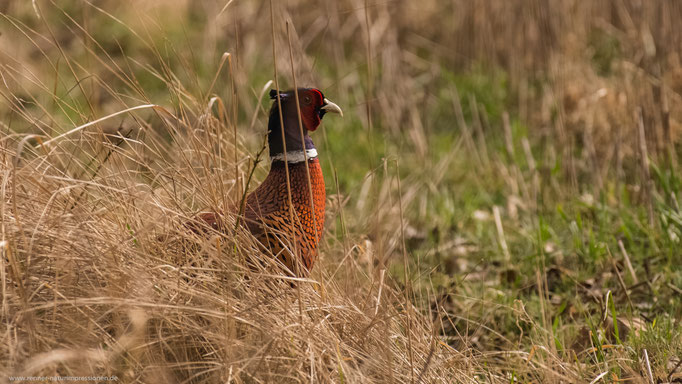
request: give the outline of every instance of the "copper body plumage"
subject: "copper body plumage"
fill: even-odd
[[[310,177],[310,189],[304,162],[289,164],[291,192],[291,200],[293,207],[293,216],[289,210],[289,201],[287,189],[285,167],[283,162],[274,163],[266,179],[247,199],[244,221],[251,232],[256,236],[260,243],[267,247],[288,269],[298,275],[304,275],[311,270],[318,256],[318,244],[324,229],[325,204],[326,196],[324,180],[319,160],[315,158],[308,161]],[[297,265],[294,251],[298,254],[301,264]],[[291,240],[292,228],[296,236]],[[310,198],[312,188],[312,205]],[[294,221],[292,226],[292,215]]]

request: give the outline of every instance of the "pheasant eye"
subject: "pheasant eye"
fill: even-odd
[[[310,104],[312,100],[312,98],[308,95],[306,96],[305,96],[303,100],[305,104]]]

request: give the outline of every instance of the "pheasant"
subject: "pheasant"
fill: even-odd
[[[326,113],[331,112],[343,116],[341,108],[326,98],[320,90],[313,88],[299,88],[296,92],[292,90],[279,93],[280,101],[277,100],[277,90],[270,90],[270,97],[274,101],[269,113],[268,134],[268,142],[271,165],[269,173],[263,182],[246,197],[242,223],[256,238],[261,246],[276,256],[279,260],[294,276],[305,277],[313,267],[318,257],[318,246],[324,227],[326,193],[323,175],[317,151],[308,133],[317,129]],[[218,230],[223,224],[219,214],[212,213],[201,213],[197,220]],[[296,107],[298,103],[300,107],[300,122]],[[281,116],[279,106],[281,102]],[[287,168],[289,176],[287,181]]]

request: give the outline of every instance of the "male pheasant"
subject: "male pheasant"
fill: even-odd
[[[341,108],[326,98],[320,90],[312,88],[300,88],[295,92],[291,90],[279,93],[280,99],[278,103],[276,90],[270,90],[270,98],[274,100],[270,110],[268,128],[268,141],[271,164],[269,173],[264,181],[252,192],[246,198],[242,223],[257,239],[263,247],[277,257],[294,276],[305,277],[313,267],[318,257],[318,244],[323,233],[326,195],[323,175],[317,151],[308,133],[316,130],[327,112],[342,114]],[[220,217],[212,213],[199,214],[199,220],[217,229],[221,226]],[[300,120],[296,109],[297,103],[300,107]],[[281,102],[281,115],[279,106]]]

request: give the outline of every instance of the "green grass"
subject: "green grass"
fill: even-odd
[[[518,138],[528,137],[528,127],[512,116],[512,134],[514,138],[514,159],[506,156],[501,135],[486,135],[486,149],[495,163],[484,164],[472,163],[472,153],[461,146],[461,132],[437,123],[430,137],[428,159],[418,158],[405,149],[405,138],[375,129],[371,137],[385,145],[374,157],[375,163],[381,154],[400,161],[401,170],[426,201],[424,209],[416,202],[405,214],[409,225],[419,230],[408,243],[412,266],[410,278],[420,297],[427,298],[422,306],[432,305],[432,295],[453,301],[453,311],[467,308],[466,317],[484,324],[492,324],[504,339],[496,337],[478,342],[480,348],[520,348],[529,352],[551,327],[558,354],[588,364],[603,363],[614,350],[634,353],[633,358],[644,348],[655,354],[658,368],[664,370],[663,362],[681,354],[679,333],[674,330],[680,315],[680,299],[675,287],[680,287],[682,273],[679,269],[680,212],[666,196],[679,196],[679,180],[665,165],[661,168],[652,163],[655,224],[651,227],[641,192],[632,194],[632,188],[610,175],[599,195],[594,196],[588,183],[580,184],[576,190],[565,177],[561,162],[542,163],[548,156],[547,147],[536,141],[531,150],[539,168],[549,170],[541,174],[535,207],[516,207],[514,217],[506,207],[519,201],[519,196],[513,196],[498,169],[518,167],[525,183],[532,184],[532,173]],[[500,126],[500,111],[515,109],[505,98],[504,81],[488,80],[502,77],[498,71],[487,74],[477,71],[446,75],[440,83],[443,90],[453,87],[479,101],[489,113],[491,123]],[[348,191],[358,184],[367,168],[367,132],[354,127],[350,131],[327,133],[336,164],[342,164],[341,185]],[[501,207],[504,232],[511,259],[505,261],[491,209],[495,205]],[[427,184],[434,176],[428,166],[453,153],[447,172],[432,189]],[[425,113],[443,117],[451,106],[447,96],[443,96],[438,104]],[[635,318],[644,319],[644,329],[623,326],[616,332],[613,317],[620,321]],[[625,264],[619,240],[627,251],[636,277],[649,281],[647,285],[635,283]],[[474,332],[469,323],[460,321],[451,336]],[[517,302],[522,303],[529,318],[519,324]],[[391,273],[399,279],[403,274],[402,264],[394,264]],[[453,239],[460,239],[460,250],[441,250],[452,243]],[[539,290],[536,272],[545,280]],[[554,188],[575,192],[554,194]],[[627,294],[622,288],[617,273],[627,287]],[[616,367],[613,372],[620,377],[623,371]],[[468,123],[473,124],[471,114],[465,114]],[[604,313],[611,317],[604,322]]]

